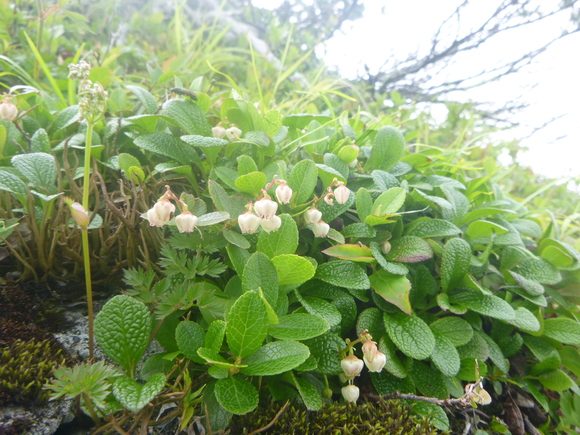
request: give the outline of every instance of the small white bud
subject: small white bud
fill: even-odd
[[[319,222],[322,218],[322,214],[319,210],[314,207],[309,208],[304,214],[304,219],[306,223],[307,224],[311,224]]]
[[[261,219],[260,224],[263,230],[269,233],[275,231],[276,231],[280,228],[281,224],[281,219],[279,216],[273,215],[273,216]]]
[[[338,204],[345,204],[348,200],[350,195],[350,191],[344,184],[340,184],[334,191],[334,196]]]
[[[175,205],[171,203],[167,198],[163,198],[156,202],[156,203],[153,207],[159,221],[163,222],[163,225],[168,222],[171,218],[171,214],[175,212]]]
[[[193,232],[198,222],[198,218],[189,211],[184,211],[175,218],[176,225],[180,232]]]
[[[212,133],[215,138],[223,138],[226,134],[226,129],[222,126],[219,125],[212,128]]]
[[[87,228],[90,223],[90,217],[88,213],[80,203],[76,202],[66,196],[64,199],[65,203],[69,206],[72,216],[76,223],[83,229]]]
[[[281,183],[283,184],[278,185],[275,192],[277,198],[279,203],[282,204],[287,204],[289,203],[292,196],[292,189],[285,183]]]
[[[277,203],[268,198],[264,198],[254,203],[254,209],[257,215],[261,218],[267,218],[271,217],[275,215],[278,207]]]
[[[251,234],[255,233],[260,225],[260,218],[253,213],[248,211],[243,214],[238,216],[238,223],[243,234]]]
[[[358,387],[354,385],[351,384],[344,387],[341,390],[342,395],[347,402],[351,402],[353,403],[357,401],[359,397],[360,393],[360,391]]]
[[[18,113],[18,109],[10,100],[6,98],[0,105],[0,120],[8,121],[10,122],[17,118]]]
[[[349,378],[354,378],[360,374],[364,366],[364,362],[360,359],[353,355],[349,355],[341,361],[341,366],[345,375]]]
[[[242,133],[242,131],[238,128],[234,126],[233,126],[229,128],[224,132],[230,141],[236,140],[241,137]]]
[[[328,234],[330,228],[329,224],[328,224],[321,220],[321,221],[311,224],[311,228],[316,238],[317,237],[326,237]]]

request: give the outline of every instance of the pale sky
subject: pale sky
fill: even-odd
[[[538,127],[553,117],[563,116],[529,138],[522,140],[521,145],[531,149],[520,157],[520,163],[533,168],[535,172],[550,177],[570,176],[580,178],[580,33],[567,37],[553,45],[522,72],[500,81],[472,90],[458,98],[476,101],[487,101],[501,104],[523,95],[525,100],[530,106],[517,115],[515,120],[527,126],[502,133],[502,137],[508,139],[526,137],[532,128]],[[365,17],[353,22],[347,22],[339,33],[316,52],[331,66],[335,66],[346,78],[355,78],[364,64],[377,68],[391,55],[403,58],[409,53],[428,48],[432,35],[439,25],[460,4],[461,0],[362,0],[365,6]],[[449,77],[477,70],[483,65],[493,65],[524,49],[560,33],[561,29],[567,22],[567,17],[562,14],[533,29],[515,32],[502,37],[466,56],[448,72]],[[489,12],[498,3],[487,0],[472,0],[471,10],[460,24],[461,28],[465,28]],[[281,0],[253,0],[256,6],[276,7]],[[558,0],[542,0],[542,5],[557,4]]]

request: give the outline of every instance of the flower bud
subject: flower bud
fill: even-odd
[[[241,137],[242,133],[242,131],[238,128],[234,126],[232,126],[225,131],[225,133],[229,140],[232,141],[237,139]]]
[[[79,226],[82,230],[88,227],[90,223],[90,217],[88,213],[80,203],[76,202],[69,198],[64,197],[64,202],[68,205],[74,220]]]
[[[277,198],[279,203],[282,204],[287,204],[289,203],[292,196],[292,189],[285,183],[281,183],[283,184],[278,185],[275,192]]]
[[[391,245],[389,241],[385,241],[381,246],[382,252],[386,255],[390,252],[391,248]]]
[[[154,208],[150,208],[143,217],[146,217],[149,222],[150,226],[156,226],[160,227],[164,226],[166,222],[161,221],[158,216]]]
[[[327,398],[325,399],[330,399],[332,396],[333,395],[333,391],[329,388],[327,386],[322,392],[322,397]]]
[[[367,367],[370,372],[381,372],[384,367],[386,363],[386,355],[379,351],[375,354],[374,358],[371,362],[364,356],[363,355],[363,359]]]
[[[375,342],[371,340],[368,340],[363,343],[362,348],[363,354],[363,358],[372,362],[379,351]]]
[[[313,223],[311,224],[311,228],[316,238],[317,237],[326,237],[328,234],[330,228],[329,224],[325,223],[324,221],[320,220],[319,222]]]
[[[212,131],[213,137],[222,139],[226,134],[226,129],[222,126],[219,125],[214,127],[213,126]]]
[[[360,359],[353,355],[349,355],[341,361],[341,366],[345,375],[349,378],[354,378],[360,374],[364,366],[364,362]]]
[[[17,118],[18,113],[18,109],[10,100],[6,98],[0,105],[0,120],[8,121],[10,122]]]
[[[243,214],[238,216],[238,223],[243,234],[251,234],[255,233],[260,225],[260,218],[253,213],[248,211]]]
[[[338,204],[345,204],[348,200],[350,195],[350,191],[344,184],[340,184],[334,191],[334,196]]]
[[[164,224],[156,226],[161,226],[167,223],[171,218],[171,213],[175,212],[175,205],[171,203],[168,199],[163,198],[156,202],[156,203],[153,207],[157,216],[158,220]]]
[[[312,224],[316,223],[320,221],[322,217],[322,213],[317,209],[314,207],[309,208],[304,214],[304,219],[307,225],[308,224]]]
[[[261,219],[260,224],[263,230],[269,233],[273,231],[277,231],[280,228],[281,224],[281,219],[279,216],[273,215],[273,216]]]
[[[196,226],[198,222],[198,218],[190,212],[186,210],[179,215],[175,218],[175,222],[177,227],[180,232],[192,232]]]
[[[344,387],[341,390],[342,395],[347,402],[351,402],[353,403],[357,401],[359,397],[360,393],[360,391],[358,387],[354,385],[351,384]]]
[[[254,203],[254,209],[257,215],[261,218],[267,218],[271,217],[275,215],[278,207],[277,203],[268,198],[264,198]]]

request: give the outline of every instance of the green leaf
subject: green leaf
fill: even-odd
[[[430,418],[432,423],[435,427],[441,431],[449,431],[450,427],[450,423],[446,413],[441,407],[437,405],[432,403],[422,402],[414,402],[412,407],[413,412],[422,416]]]
[[[462,381],[470,382],[474,382],[479,381],[480,377],[485,377],[488,371],[487,364],[479,360],[476,367],[476,358],[465,358],[467,359],[462,359],[460,372],[456,376],[456,378]],[[476,370],[480,371],[479,372],[479,376],[476,377]]]
[[[145,304],[128,296],[118,295],[108,301],[96,317],[94,330],[96,341],[107,356],[120,365],[129,373],[133,373],[137,365],[148,345],[152,328],[151,315]]]
[[[19,178],[15,175],[11,173],[4,171],[0,171],[0,190],[7,191],[11,193],[20,201],[22,205],[26,206],[27,203],[28,189],[25,183]]]
[[[483,332],[477,331],[476,333],[482,337],[486,342],[488,346],[491,361],[504,373],[507,374],[509,370],[509,362],[505,357],[501,349],[498,345],[493,339]]]
[[[360,188],[356,194],[356,208],[358,216],[361,222],[365,222],[366,217],[371,214],[372,206],[373,201],[370,192],[364,188]]]
[[[449,393],[443,376],[441,372],[434,370],[426,364],[418,361],[412,361],[409,368],[409,374],[418,390],[425,396],[430,397],[436,397],[442,399],[448,398]]]
[[[339,352],[346,347],[345,341],[335,333],[331,332],[326,333],[303,342],[309,347],[311,353],[317,361],[317,372],[326,375],[337,375],[343,372],[340,362]]]
[[[133,85],[126,85],[125,87],[133,93],[141,103],[144,108],[144,113],[151,114],[155,113],[157,110],[157,102],[154,96],[150,92],[143,88],[139,86]]]
[[[323,299],[309,296],[303,297],[296,291],[296,295],[298,300],[306,310],[310,314],[318,316],[324,319],[329,324],[331,328],[341,324],[342,317],[340,312],[335,305],[332,304]]]
[[[257,391],[253,385],[247,380],[236,377],[231,377],[218,380],[215,385],[215,395],[219,403],[228,411],[237,415],[242,415],[252,411],[257,407],[259,400],[259,396]]]
[[[159,394],[165,385],[166,377],[164,373],[157,373],[149,378],[145,384],[141,384],[133,379],[126,376],[122,376],[116,380],[113,386],[113,393],[116,399],[127,409],[133,412],[137,413]]]
[[[453,303],[462,305],[480,314],[495,318],[509,322],[515,320],[516,316],[515,312],[509,303],[502,299],[494,295],[483,294],[481,291],[464,288],[459,290],[454,294],[449,296],[449,300]]]
[[[434,334],[435,340],[435,347],[431,355],[431,359],[435,365],[445,377],[454,377],[459,372],[461,365],[461,361],[458,353],[453,343],[443,335],[438,334]]]
[[[580,346],[580,323],[568,318],[562,317],[557,318],[544,319],[544,335],[557,341],[566,344],[575,345]]]
[[[38,152],[45,153],[50,153],[51,150],[49,138],[47,132],[43,128],[39,128],[34,134],[31,139],[31,151],[34,153]]]
[[[472,222],[471,222],[467,230],[466,234],[473,239],[476,239],[490,236],[493,234],[501,234],[506,233],[510,230],[496,223],[490,221],[484,220],[477,220]]]
[[[139,161],[137,158],[130,154],[124,153],[120,153],[118,156],[118,163],[121,170],[126,172],[127,173],[128,173],[131,167],[139,167],[141,166]]]
[[[55,133],[79,121],[80,114],[78,105],[74,105],[66,108],[59,112],[55,117],[50,129],[54,133]]]
[[[558,350],[561,358],[562,365],[572,372],[577,376],[580,376],[580,351],[573,347],[565,346]]]
[[[286,340],[304,340],[316,337],[324,333],[330,329],[328,322],[319,316],[305,313],[295,313],[279,317],[279,324],[269,325],[268,333],[274,338]]]
[[[304,257],[292,254],[284,254],[273,257],[271,261],[277,273],[277,277],[279,285],[297,284],[308,281],[310,279],[314,276],[316,269],[314,265]]]
[[[231,230],[223,230],[223,234],[225,238],[228,242],[237,246],[243,249],[248,249],[251,245],[249,241],[242,235],[235,231]]]
[[[279,285],[275,266],[266,255],[260,252],[255,252],[248,260],[245,266],[242,279],[242,285],[244,292],[251,291],[259,292],[259,289],[261,289],[266,299],[271,306],[276,306],[278,298]]]
[[[220,148],[224,147],[229,144],[229,141],[220,138],[210,137],[205,136],[196,134],[190,135],[184,135],[179,138],[184,142],[195,147],[203,149],[212,148]]]
[[[180,163],[188,165],[192,163],[200,160],[200,159],[194,148],[188,145],[171,135],[166,133],[152,133],[148,134],[142,135],[134,139],[134,144],[138,147],[170,158],[176,160]]]
[[[376,236],[376,230],[371,226],[365,223],[354,223],[346,226],[341,232],[344,238],[350,237],[363,238],[371,238]]]
[[[437,335],[444,337],[452,343],[456,347],[465,345],[470,341],[473,335],[473,330],[470,324],[466,321],[459,317],[449,316],[437,320],[429,325],[432,331]]]
[[[361,311],[356,320],[356,331],[358,335],[366,331],[376,340],[377,338],[382,337],[386,332],[383,319],[383,312],[379,309],[375,307],[371,307]]]
[[[418,237],[412,236],[404,236],[391,242],[391,249],[386,256],[387,260],[406,263],[415,263],[427,260],[433,256],[433,250],[428,242]]]
[[[235,181],[235,187],[243,192],[248,193],[252,195],[257,196],[260,192],[265,186],[267,182],[267,178],[265,174],[261,172],[251,172],[251,173],[244,175],[239,176]]]
[[[248,366],[240,371],[247,376],[267,376],[279,374],[294,369],[305,361],[310,354],[308,347],[304,344],[293,341],[287,341],[277,341],[269,343],[263,346],[255,352],[244,359],[244,363]]]
[[[226,322],[226,338],[231,351],[235,356],[243,358],[256,351],[262,344],[267,334],[268,325],[266,309],[259,294],[251,291],[241,295],[227,313]]]
[[[219,351],[222,345],[225,334],[227,323],[219,319],[215,320],[208,326],[207,333],[204,340],[204,347],[211,350]]]
[[[405,140],[401,132],[396,128],[392,126],[385,126],[379,130],[375,137],[374,142],[367,165],[379,169],[387,171],[395,166],[403,156],[404,152]]]
[[[268,233],[264,231],[261,231],[258,238],[257,246],[257,250],[262,252],[271,258],[284,254],[294,254],[298,246],[298,228],[293,218],[287,214],[282,214],[280,217],[282,222],[280,228],[276,231]]]
[[[515,319],[507,322],[517,327],[521,330],[532,333],[541,331],[541,324],[533,313],[524,307],[518,307],[515,311]]]
[[[386,362],[384,368],[386,370],[393,375],[399,378],[403,378],[407,377],[407,370],[405,366],[398,356],[396,352],[396,348],[392,341],[385,335],[379,340],[378,347],[379,351],[386,355]]]
[[[370,282],[368,277],[364,270],[352,262],[345,260],[336,260],[319,265],[316,271],[315,278],[340,287],[363,290],[370,288]]]
[[[200,347],[204,347],[205,337],[205,331],[200,325],[195,322],[186,320],[180,322],[175,331],[175,338],[180,351],[189,359],[199,363],[204,363],[198,355],[197,351]]]
[[[386,300],[399,308],[405,313],[412,315],[412,310],[409,299],[409,295],[411,290],[411,282],[404,276],[392,274],[384,270],[379,270],[369,277],[371,286],[376,292],[378,294]]]
[[[556,268],[556,267],[546,260],[542,258],[527,258],[521,261],[517,270],[519,274],[531,280],[536,281],[542,284],[550,285],[554,285],[560,282],[562,278],[560,273]]]
[[[191,135],[198,135],[210,137],[212,136],[211,127],[199,106],[188,100],[178,99],[172,99],[163,104],[163,114],[172,119],[186,132]]]
[[[317,411],[322,407],[323,403],[322,399],[319,392],[316,389],[313,384],[304,379],[298,378],[291,372],[291,378],[294,385],[297,389],[307,409],[311,411]]]
[[[425,238],[438,237],[446,237],[461,235],[461,230],[450,222],[439,219],[434,219],[427,217],[423,217],[414,221],[406,227],[405,235]]]
[[[245,212],[245,208],[247,201],[246,197],[238,196],[229,196],[221,185],[213,180],[208,181],[209,192],[212,200],[218,210],[227,212],[232,219],[237,219],[237,217]]]
[[[538,296],[544,294],[545,290],[543,286],[539,283],[535,281],[526,278],[512,271],[509,271],[510,274],[523,289],[532,296]]]
[[[227,369],[225,370],[238,369],[247,366],[243,364],[238,364],[231,362],[226,361],[219,353],[219,350],[216,350],[200,347],[197,352],[200,358],[206,361],[207,363],[220,369]]]
[[[371,210],[371,214],[378,217],[395,214],[404,204],[406,196],[406,189],[399,187],[392,187],[380,195],[374,202]]]
[[[247,262],[251,254],[246,250],[238,247],[234,245],[227,245],[226,248],[229,258],[232,263],[234,269],[239,276],[243,275],[244,269]]]
[[[468,243],[464,240],[460,238],[452,238],[445,245],[443,251],[441,267],[441,281],[442,287],[445,291],[454,289],[462,280],[464,276],[468,271],[471,258],[471,249]]]
[[[435,338],[428,325],[420,318],[402,313],[398,313],[390,315],[386,313],[384,315],[384,321],[387,332],[394,343],[404,354],[412,358],[421,360],[429,357],[432,353],[435,346]]]
[[[544,387],[550,390],[560,392],[572,388],[575,384],[573,380],[564,372],[561,370],[557,369],[555,370],[549,371],[540,375],[539,378],[540,381]]]
[[[242,155],[238,157],[237,158],[238,168],[238,172],[240,175],[244,175],[249,173],[258,171],[257,165],[256,164],[252,158],[246,155]]]
[[[347,181],[345,177],[340,172],[333,168],[329,166],[322,164],[316,164],[318,171],[318,175],[323,182],[325,190],[333,181],[335,179],[344,183]]]
[[[295,194],[293,199],[296,204],[303,204],[309,201],[313,194],[318,178],[318,169],[312,160],[302,160],[294,166],[288,178],[288,184]]]
[[[322,218],[325,222],[329,223],[331,222],[350,208],[351,208],[355,201],[355,195],[352,190],[347,201],[345,204],[339,204],[335,202],[332,206],[327,204],[326,202],[322,201],[317,205],[318,210],[322,213]]]
[[[215,212],[209,213],[199,216],[197,224],[200,227],[213,225],[230,219],[230,214],[226,212],[221,211],[219,212]]]
[[[39,152],[37,153],[21,154],[14,156],[11,160],[12,165],[26,178],[35,189],[39,190],[43,193],[56,194],[56,183],[58,171],[54,157],[51,154]]]
[[[228,411],[221,405],[216,396],[215,389],[216,381],[210,381],[206,386],[203,396],[204,409],[206,406],[207,412],[209,415],[209,422],[205,422],[205,427],[211,427],[211,431],[216,431],[225,430],[228,426],[232,416],[232,413]]]
[[[370,263],[375,263],[376,261],[373,256],[370,248],[362,244],[342,244],[333,246],[322,251],[325,254],[334,257],[340,258],[345,260],[349,260],[357,262]]]

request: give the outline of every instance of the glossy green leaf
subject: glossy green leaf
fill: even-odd
[[[269,325],[268,333],[275,338],[287,340],[306,340],[320,335],[329,330],[330,326],[326,320],[319,316],[306,313],[294,313],[279,317],[279,322],[273,325]]]
[[[370,192],[364,188],[360,188],[356,193],[356,208],[358,216],[361,222],[365,222],[366,217],[371,214],[372,207],[373,201]]]
[[[391,242],[391,249],[386,256],[386,260],[407,263],[415,263],[427,260],[433,256],[433,250],[430,244],[421,238],[413,236],[404,236]]]
[[[564,391],[571,388],[575,385],[574,381],[564,372],[561,370],[557,369],[555,370],[549,371],[540,375],[539,378],[540,381],[544,387],[550,390],[559,392]]]
[[[341,232],[342,236],[346,238],[350,237],[363,238],[371,238],[376,236],[376,230],[371,226],[365,223],[355,223],[347,225]]]
[[[460,304],[480,314],[506,321],[507,322],[515,320],[516,316],[515,312],[511,305],[504,300],[494,295],[485,294],[480,291],[471,289],[464,288],[459,290],[455,293],[449,296],[450,303]]]
[[[403,206],[406,196],[406,190],[400,187],[392,187],[380,195],[374,202],[371,210],[371,214],[378,217],[395,214]]]
[[[209,193],[214,204],[217,210],[229,213],[231,219],[235,219],[246,211],[247,198],[240,196],[229,196],[221,185],[215,181],[211,180],[208,183]]]
[[[429,357],[432,353],[435,346],[435,338],[429,327],[423,320],[416,316],[412,316],[402,313],[398,313],[390,315],[386,313],[384,315],[384,321],[387,332],[394,343],[404,354],[412,358],[421,360]]]
[[[267,179],[265,174],[261,172],[251,172],[251,173],[244,175],[239,176],[235,181],[235,187],[243,192],[248,193],[252,195],[257,196],[267,183]]]
[[[580,346],[580,323],[568,318],[562,317],[557,318],[544,319],[544,335],[557,341],[566,344],[575,345]]]
[[[303,342],[309,347],[311,353],[317,361],[317,373],[328,375],[337,375],[343,372],[340,363],[339,351],[346,347],[345,341],[335,333],[331,332],[326,333]]]
[[[215,395],[221,406],[230,412],[237,415],[242,415],[252,411],[257,407],[259,400],[259,396],[255,387],[247,380],[237,377],[231,377],[218,380],[215,385]]]
[[[395,166],[403,156],[404,152],[405,140],[401,132],[396,128],[392,126],[385,126],[380,129],[375,137],[374,142],[368,162],[368,166],[387,171]]]
[[[334,257],[340,258],[345,260],[349,260],[357,262],[370,263],[375,263],[376,261],[373,256],[370,248],[362,244],[344,244],[333,246],[322,251],[325,254]]]
[[[526,278],[512,271],[509,271],[510,274],[523,289],[532,296],[536,296],[544,294],[545,290],[543,286],[539,283],[535,281]]]
[[[214,212],[205,214],[198,217],[197,227],[198,226],[200,227],[213,225],[230,219],[230,213],[221,211],[219,212]]]
[[[464,276],[468,271],[471,257],[471,249],[469,245],[465,240],[458,238],[453,238],[444,245],[441,267],[441,280],[442,288],[447,291],[456,287],[462,280]]]
[[[161,373],[157,373],[149,378],[145,384],[141,384],[133,379],[126,376],[122,376],[116,380],[113,386],[113,393],[116,399],[128,410],[134,412],[138,412],[153,400],[162,390],[165,384],[166,378],[165,374]]]
[[[251,291],[241,295],[227,313],[226,322],[226,338],[231,351],[236,357],[244,358],[256,351],[262,344],[267,334],[268,325],[266,309],[258,293]]]
[[[180,351],[189,359],[202,364],[203,362],[198,355],[197,351],[200,347],[204,347],[205,337],[205,331],[200,325],[192,321],[181,321],[175,331],[175,338]]]
[[[554,285],[560,282],[562,278],[560,273],[556,268],[556,267],[546,260],[542,258],[526,258],[520,262],[517,271],[517,273],[528,279],[539,282],[539,283],[549,285]]]
[[[245,155],[240,155],[242,156],[237,157],[238,168],[238,172],[240,175],[244,175],[249,173],[258,171],[257,165],[256,164],[254,160],[249,156]]]
[[[262,252],[271,258],[284,254],[294,254],[298,246],[298,228],[293,218],[287,214],[282,214],[280,217],[282,222],[280,228],[276,231],[268,233],[264,231],[260,232],[257,245],[257,250]]]
[[[426,364],[418,361],[412,361],[409,367],[409,375],[417,388],[424,396],[431,397],[436,397],[442,399],[448,398],[449,393],[444,378],[441,372],[433,369]]]
[[[225,336],[226,326],[226,322],[220,319],[215,320],[208,326],[207,333],[204,340],[204,347],[211,350],[218,351],[221,347]]]
[[[411,290],[411,282],[404,276],[392,274],[383,269],[377,271],[369,277],[371,286],[375,291],[378,294],[387,301],[396,306],[404,312],[410,315],[413,313],[409,299],[409,295]]]
[[[342,316],[336,306],[329,302],[320,298],[308,296],[303,297],[296,290],[296,295],[298,300],[308,313],[318,316],[325,320],[329,324],[331,328],[341,324]]]
[[[450,341],[455,347],[462,346],[468,343],[471,339],[473,335],[473,330],[470,324],[462,318],[454,316],[448,316],[439,319],[429,325],[429,326],[434,333],[443,337]]]
[[[509,321],[509,323],[519,328],[520,330],[532,333],[541,331],[541,324],[531,311],[524,307],[518,307],[515,311],[515,319]]]
[[[435,346],[431,355],[431,359],[435,365],[445,377],[453,377],[460,371],[461,361],[459,355],[453,343],[443,335],[438,334],[434,334],[435,340]]]
[[[247,367],[241,370],[242,373],[249,376],[267,376],[279,374],[294,369],[304,362],[310,354],[308,347],[304,344],[293,341],[282,340],[269,343],[261,347],[255,352],[243,360]]]
[[[257,292],[262,291],[266,299],[271,306],[276,306],[278,298],[279,285],[275,266],[266,255],[260,252],[255,252],[248,260],[245,266],[242,278],[242,285],[244,292],[251,291]]]
[[[94,330],[96,341],[107,356],[120,365],[129,373],[133,373],[148,345],[152,327],[150,312],[145,304],[128,296],[118,295],[108,301],[96,317]]]
[[[276,271],[279,285],[297,284],[308,281],[310,279],[314,276],[316,269],[314,265],[304,257],[292,254],[284,254],[273,257],[271,261]]]
[[[341,287],[364,290],[370,288],[370,282],[368,277],[364,270],[352,262],[345,260],[336,260],[319,265],[316,271],[315,278],[319,279],[328,283]]]
[[[318,178],[318,169],[312,160],[302,160],[293,167],[288,178],[288,185],[294,191],[293,199],[296,204],[303,204],[309,201],[313,194]]]
[[[399,357],[396,352],[396,348],[393,342],[385,335],[380,340],[378,344],[378,350],[386,355],[386,362],[384,368],[387,371],[391,374],[399,378],[403,378],[407,377],[407,370],[405,366]]]
[[[498,345],[493,339],[483,332],[477,331],[476,333],[480,335],[486,342],[488,346],[491,360],[503,373],[507,374],[509,370],[509,362],[505,357],[501,349]]]
[[[450,425],[449,419],[445,411],[439,406],[432,403],[422,402],[413,402],[413,412],[422,416],[430,418],[432,423],[435,427],[441,431],[449,431]]]
[[[235,245],[240,248],[245,249],[250,248],[251,244],[244,236],[237,232],[232,230],[223,230],[223,234],[226,240],[230,243]]]
[[[307,409],[311,411],[317,411],[323,406],[323,402],[320,393],[316,389],[311,383],[304,379],[298,378],[291,373],[291,378],[294,385],[297,389]]]

